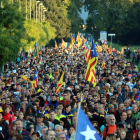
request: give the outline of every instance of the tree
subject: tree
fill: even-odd
[[[18,7],[17,5],[12,5],[12,6],[8,4],[4,4],[4,7],[2,8],[0,8],[0,15],[1,13],[0,20],[0,33],[1,31],[0,40],[0,56],[1,60],[0,63],[0,67],[2,67],[6,62],[11,61],[15,61],[17,57],[18,53],[20,49],[21,37],[22,39],[25,35],[25,31],[24,24],[25,19],[23,13],[19,12]]]

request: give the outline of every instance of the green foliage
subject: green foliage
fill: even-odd
[[[89,12],[89,15],[87,21],[87,31],[94,34],[96,40],[97,38],[98,40],[100,31],[105,30],[109,33],[115,33],[116,35],[116,37],[114,37],[114,41],[124,45],[131,44],[140,44],[140,39],[139,41],[140,34],[139,36],[140,26],[139,27],[140,23],[139,17],[140,19],[139,11],[140,13],[139,5],[140,7],[140,1],[138,0],[107,0],[93,1],[85,0],[84,5],[85,5],[85,9]]]
[[[15,61],[15,60],[20,49],[20,39],[25,36],[25,32],[24,23],[25,20],[22,13],[16,8],[19,6],[15,5],[11,6],[12,5],[5,4],[3,8],[0,8],[0,33],[1,31],[0,40],[0,56],[1,60],[0,63],[0,67],[1,67],[8,61]]]

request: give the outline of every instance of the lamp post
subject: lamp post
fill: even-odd
[[[26,1],[26,21],[27,19],[27,0]]]
[[[112,47],[112,37],[116,35],[114,34],[108,34],[108,36],[111,36],[111,49]]]
[[[43,15],[43,10],[42,10],[44,7],[42,4],[41,9],[41,21],[42,23]]]
[[[40,7],[42,4],[41,2],[39,5],[39,24],[40,22]]]
[[[35,9],[34,0],[33,1],[33,20],[35,20]]]
[[[30,1],[30,21],[31,19],[31,0]]]
[[[11,1],[13,5],[13,0],[11,0]]]
[[[20,4],[20,0],[19,1],[19,10],[21,6]]]
[[[3,8],[3,2],[1,0],[1,8]]]
[[[43,16],[44,19],[43,20],[45,21],[45,12],[47,11],[45,7],[43,13],[44,11],[44,18]]]
[[[36,23],[37,21],[37,3],[41,2],[40,1],[36,1]]]

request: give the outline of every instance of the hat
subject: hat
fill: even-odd
[[[77,112],[77,108],[73,108],[71,111],[72,113]]]
[[[5,85],[5,83],[3,82],[1,82],[1,85]]]
[[[108,110],[110,110],[115,107],[114,106],[113,104],[109,104],[108,106]]]
[[[3,112],[2,108],[0,106],[0,112]]]
[[[72,133],[70,139],[68,140],[75,140],[76,136],[76,133]]]
[[[38,113],[36,117],[44,118],[43,117],[45,116],[41,113]]]

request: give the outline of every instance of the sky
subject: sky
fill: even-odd
[[[86,22],[86,20],[88,16],[88,12],[85,12],[84,8],[83,6],[82,11],[80,14],[81,18],[82,17],[84,21],[85,24]]]

